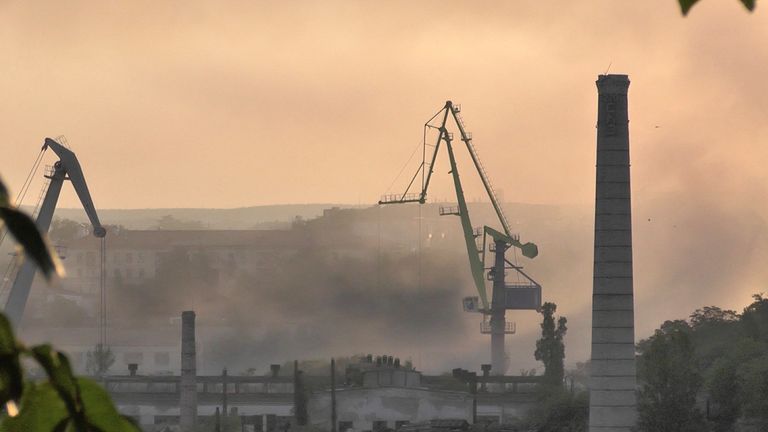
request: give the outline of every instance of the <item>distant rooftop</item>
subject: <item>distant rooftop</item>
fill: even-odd
[[[132,249],[136,248],[149,249],[167,249],[173,247],[243,247],[254,248],[263,247],[271,249],[281,248],[292,249],[302,242],[303,236],[298,232],[291,230],[109,230],[106,239],[109,249]],[[91,236],[87,236],[66,243],[67,247],[75,249],[95,249],[99,247],[99,240]]]

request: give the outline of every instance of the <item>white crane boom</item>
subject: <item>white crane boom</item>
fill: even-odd
[[[49,175],[50,183],[36,219],[36,224],[40,232],[48,233],[64,180],[70,180],[93,227],[93,234],[97,237],[105,237],[106,229],[101,225],[79,162],[74,152],[52,139],[46,138],[43,148],[50,148],[59,157],[59,161],[55,162],[53,172]],[[15,279],[7,300],[4,310],[10,321],[17,327],[21,321],[37,268],[34,262],[27,258],[23,263]]]

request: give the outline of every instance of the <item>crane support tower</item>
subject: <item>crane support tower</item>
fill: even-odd
[[[62,187],[65,180],[70,180],[92,225],[94,237],[104,238],[107,230],[101,225],[79,162],[74,152],[58,142],[50,138],[46,138],[42,150],[50,149],[60,158],[45,175],[50,182],[36,219],[36,225],[40,232],[44,233],[48,232]],[[16,326],[21,322],[37,267],[31,259],[25,259],[17,274],[5,304],[4,311],[12,323]]]
[[[541,286],[524,272],[522,267],[506,258],[505,253],[511,247],[520,249],[523,256],[532,259],[538,255],[538,247],[533,243],[522,243],[518,235],[511,233],[508,220],[498,200],[492,184],[474,146],[471,133],[467,131],[460,113],[461,106],[447,101],[442,109],[425,123],[425,129],[422,162],[403,193],[384,195],[378,204],[426,203],[427,193],[440,147],[444,145],[447,150],[458,206],[440,207],[439,215],[455,215],[460,219],[472,276],[478,296],[463,298],[464,311],[482,313],[481,333],[491,334],[491,361],[493,373],[499,375],[506,373],[505,335],[515,333],[515,323],[506,321],[506,310],[539,310],[541,306]],[[460,134],[459,139],[464,143],[498,218],[502,231],[486,226],[474,228],[471,221],[460,178],[453,145],[454,134],[448,131],[447,127],[450,117],[454,121]],[[523,282],[506,284],[506,270],[514,270]],[[428,128],[439,131],[435,144],[427,144],[426,139]],[[487,268],[485,264],[486,250],[494,253],[494,264]],[[421,192],[410,192],[420,175]],[[487,281],[492,281],[491,301],[489,303],[486,286]],[[434,149],[428,159],[427,146]]]

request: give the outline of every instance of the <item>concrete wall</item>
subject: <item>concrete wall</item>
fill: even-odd
[[[435,419],[462,419],[472,422],[472,399],[469,394],[461,392],[440,391],[412,388],[394,388],[358,389],[341,389],[336,392],[337,408],[337,418],[339,422],[351,421],[355,430],[373,430],[373,421],[386,421],[389,428],[394,428],[397,421],[417,422]],[[309,418],[311,424],[330,430],[331,395],[330,391],[313,393],[309,403]]]
[[[472,421],[472,396],[466,392],[421,388],[387,387],[383,386],[374,388],[346,388],[337,390],[338,422],[350,422],[355,430],[372,430],[375,422],[382,422],[392,429],[399,422],[420,422],[435,419],[460,419]],[[145,431],[155,431],[162,425],[179,425],[180,419],[178,377],[113,377],[107,379],[106,385],[120,412],[133,417],[139,421]],[[228,384],[228,408],[237,410],[237,415],[249,417],[245,420],[253,425],[253,416],[266,416],[287,417],[293,415],[293,397],[285,383],[269,383],[269,390],[277,393],[264,393],[262,383],[244,382],[240,376],[231,378],[241,378],[236,387],[233,382]],[[536,393],[480,393],[478,395],[478,420],[484,421],[509,422],[522,417],[536,404]],[[197,416],[212,416],[216,407],[222,405],[221,384],[217,385],[210,377],[198,377]],[[311,423],[330,430],[331,406],[329,389],[310,393],[308,404],[309,419]]]
[[[118,409],[121,414],[130,416],[138,421],[143,431],[152,432],[159,430],[165,425],[179,425],[180,411],[178,406],[145,403],[129,404],[118,404]],[[236,410],[238,416],[260,416],[273,415],[283,417],[293,416],[293,402],[264,402],[259,404],[230,402],[227,406]],[[215,414],[216,407],[220,408],[220,404],[199,404],[197,411],[198,417],[211,416]]]
[[[408,387],[421,387],[421,373],[401,368],[383,368],[365,371],[363,373],[363,387],[369,388],[383,386]]]

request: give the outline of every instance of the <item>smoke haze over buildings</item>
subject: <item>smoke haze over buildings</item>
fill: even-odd
[[[714,304],[738,310],[750,301],[750,294],[766,290],[768,249],[767,171],[768,53],[765,44],[746,47],[740,41],[768,40],[768,11],[761,7],[746,15],[736,2],[706,1],[681,20],[674,1],[660,3],[596,1],[573,3],[489,3],[481,9],[461,2],[311,3],[232,2],[225,7],[204,2],[116,5],[84,2],[63,4],[9,3],[0,4],[0,48],[6,54],[0,91],[10,103],[0,105],[0,152],[6,161],[0,173],[12,189],[21,184],[44,137],[65,134],[82,161],[97,208],[138,208],[163,207],[227,208],[276,203],[332,202],[356,204],[374,203],[421,138],[421,124],[449,98],[460,103],[491,176],[510,202],[541,204],[540,211],[514,205],[509,212],[524,240],[537,242],[542,255],[525,265],[570,324],[568,362],[586,359],[592,266],[592,203],[594,198],[595,76],[607,70],[631,73],[630,102],[637,334],[643,338],[663,320],[684,317],[697,307]],[[440,367],[487,361],[487,338],[477,333],[477,318],[460,312],[459,298],[473,294],[460,243],[457,248],[423,257],[422,291],[417,290],[414,259],[381,269],[375,256],[334,261],[322,276],[300,263],[276,283],[253,287],[246,281],[219,298],[200,285],[198,303],[175,303],[183,286],[171,286],[166,294],[147,289],[152,306],[169,313],[195,307],[202,322],[207,310],[253,332],[251,341],[222,341],[221,353],[241,349],[244,363],[268,351],[284,360],[306,348],[321,355],[398,350]],[[512,361],[530,368],[538,317],[533,313],[510,314],[521,332],[510,341]],[[442,165],[431,196],[444,199],[454,196]],[[482,195],[479,183],[466,180],[469,199]],[[61,206],[76,206],[75,194],[65,188]],[[486,209],[475,221],[491,221]],[[392,279],[381,284],[382,270]]]

